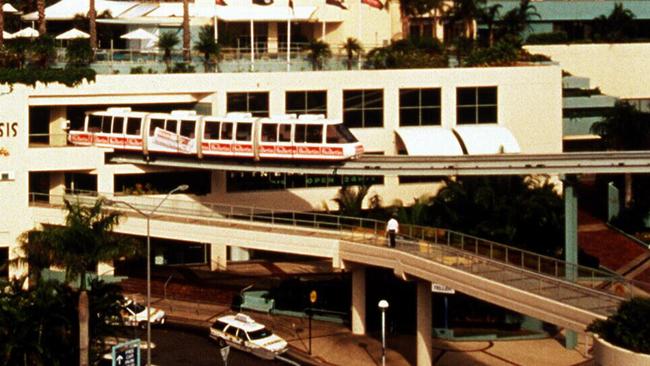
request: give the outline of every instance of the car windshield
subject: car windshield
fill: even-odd
[[[266,338],[272,335],[272,332],[265,328],[261,328],[263,329],[255,330],[257,331],[248,332],[249,339],[251,340],[255,340],[259,339]]]
[[[134,303],[132,303],[128,305],[127,304],[127,308],[135,314],[145,311],[145,307],[142,305]]]

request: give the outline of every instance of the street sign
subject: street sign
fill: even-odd
[[[317,292],[314,290],[312,290],[310,294],[310,301],[312,304],[316,303],[317,299]]]
[[[227,364],[227,360],[229,355],[230,347],[231,346],[225,346],[219,349],[223,360],[225,364]]]
[[[446,286],[440,284],[432,283],[431,286],[431,290],[432,292],[450,294],[455,294],[455,290]]]
[[[140,339],[136,339],[118,344],[112,347],[112,366],[140,366]]]

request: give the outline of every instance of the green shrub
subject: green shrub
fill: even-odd
[[[568,36],[566,32],[562,31],[556,31],[558,32],[538,33],[532,34],[528,36],[525,43],[528,44],[560,44],[568,42]]]
[[[186,63],[175,63],[173,68],[171,72],[174,73],[193,73],[195,72],[195,68],[193,65]]]
[[[596,333],[608,342],[631,351],[650,354],[650,299],[644,298],[635,298],[621,303],[616,313],[612,315],[605,320],[596,320],[588,326],[587,330]]]
[[[11,86],[15,84],[23,84],[34,87],[37,82],[41,82],[45,84],[57,82],[65,85],[69,87],[77,86],[85,80],[90,82],[95,80],[96,73],[92,68],[68,67],[64,69],[37,69],[33,68],[25,69],[18,69],[0,68],[0,84],[7,84]]]
[[[93,52],[89,42],[87,39],[74,39],[70,40],[66,48],[66,59],[67,65],[71,66],[80,67],[84,67],[89,66],[93,59]]]
[[[497,43],[493,47],[485,48],[479,48],[475,49],[466,57],[464,62],[465,66],[507,66],[512,64],[519,60],[520,49],[516,45],[502,41]]]

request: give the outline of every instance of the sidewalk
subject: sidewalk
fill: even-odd
[[[335,365],[376,366],[381,365],[381,342],[379,337],[374,338],[370,335],[355,335],[344,325],[320,321],[312,320],[312,355],[308,355],[309,345],[309,332],[307,319],[252,312],[251,316],[268,327],[289,342],[291,356],[299,360],[311,360],[303,364],[322,365]],[[551,338],[539,340],[511,341],[487,341],[455,342],[433,339],[433,364],[439,366],[473,365],[518,366],[544,366],[548,365],[561,366],[594,365],[593,361],[584,356],[585,347],[582,342],[576,350],[565,350],[560,341]],[[152,305],[167,312],[169,322],[187,324],[200,327],[208,328],[217,317],[230,313],[230,308],[226,306],[156,298],[152,298]],[[387,337],[386,365],[395,366],[415,365],[415,337],[411,335]],[[140,294],[131,294],[139,302],[144,303],[144,297]]]

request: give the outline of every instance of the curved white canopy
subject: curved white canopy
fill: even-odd
[[[465,146],[468,155],[485,154],[514,153],[520,153],[521,149],[517,141],[510,131],[506,127],[495,125],[459,125],[454,128]]]
[[[62,40],[66,40],[84,38],[90,38],[90,35],[87,33],[82,31],[75,28],[73,28],[55,37],[57,39]]]
[[[19,11],[9,3],[5,3],[2,8],[4,13],[16,13]]]
[[[404,143],[408,155],[413,156],[458,156],[463,155],[463,151],[458,140],[451,130],[442,127],[434,126],[423,126],[421,127],[402,127],[395,131]]]
[[[39,32],[33,28],[29,27],[22,29],[15,33],[12,34],[13,38],[34,38],[39,37]]]
[[[153,40],[158,38],[157,36],[141,28],[139,28],[135,30],[120,36],[120,38],[134,40]]]

